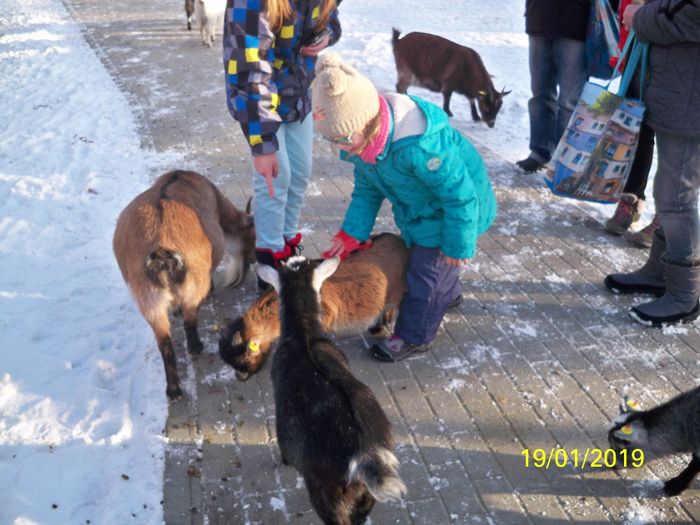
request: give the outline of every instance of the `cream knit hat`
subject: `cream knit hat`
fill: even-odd
[[[312,100],[316,130],[325,136],[331,138],[348,136],[357,131],[361,131],[379,112],[379,94],[372,82],[352,67],[341,60],[340,56],[334,53],[327,52],[319,57],[316,66],[316,77],[311,85],[312,91]],[[325,116],[319,115],[325,112]]]

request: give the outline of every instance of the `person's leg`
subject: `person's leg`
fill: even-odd
[[[384,361],[398,361],[413,353],[426,351],[435,336],[446,311],[461,293],[460,271],[458,267],[447,264],[439,249],[414,246],[412,250],[406,277],[407,290],[401,303],[393,337],[389,340],[378,343],[372,347],[373,356]]]
[[[279,171],[277,177],[273,177],[272,181],[274,196],[270,197],[265,178],[253,169],[253,185],[254,195],[253,210],[256,234],[256,263],[275,267],[279,261],[287,256],[285,242],[283,235],[284,228],[285,210],[287,206],[287,197],[290,180],[290,169],[285,137],[285,129],[288,124],[282,124],[276,135],[278,140],[279,148],[276,154],[279,165]],[[257,282],[259,292],[264,292],[270,289],[270,285],[258,277]]]
[[[635,205],[631,217],[627,214],[623,206],[622,199],[614,215],[606,224],[606,228],[613,233],[621,234],[627,231],[631,225],[639,219],[644,206],[647,182],[653,159],[655,143],[654,136],[654,130],[643,120],[641,125],[637,148],[627,181],[623,190],[623,197],[634,197]],[[641,230],[632,234],[627,238],[635,245],[646,248],[650,247],[653,243],[654,233],[660,225],[656,215],[650,224]]]
[[[283,233],[288,191],[290,183],[290,166],[285,137],[285,129],[288,124],[283,124],[277,132],[279,147],[277,154],[279,165],[279,171],[278,176],[273,178],[274,197],[269,196],[268,190],[265,178],[253,169],[253,184],[254,196],[253,209],[256,233],[256,249],[277,252],[281,251],[284,247]]]
[[[565,130],[587,80],[587,76],[585,56],[585,46],[584,42],[572,39],[561,38],[554,40],[553,48],[554,60],[556,68],[556,82],[559,88],[559,95],[557,99],[557,111],[553,140],[554,148],[559,141]]]
[[[529,36],[529,63],[532,97],[528,103],[528,107],[530,126],[530,158],[541,164],[545,164],[549,159],[555,145],[554,140],[554,131],[556,123],[556,75],[553,50],[553,39],[536,36]]]
[[[700,185],[700,137],[682,137],[657,132],[658,160],[659,165],[654,184],[654,196],[657,212],[666,241],[666,250],[663,258],[666,293],[657,300],[634,307],[631,312],[632,317],[641,323],[654,326],[691,320],[696,318],[700,312],[698,301],[700,297],[700,219],[698,215],[698,189]]]
[[[287,205],[285,211],[283,234],[286,240],[295,239],[299,229],[299,220],[304,200],[304,195],[307,188],[312,169],[313,122],[310,114],[301,122],[295,122],[286,124],[286,146],[290,168],[290,181],[287,194]]]
[[[657,138],[659,152],[658,169],[654,184],[654,196],[656,207],[666,239],[667,246],[665,260],[677,264],[686,264],[700,261],[700,219],[698,215],[698,190],[700,186],[700,137],[681,137],[658,133]]]
[[[654,130],[648,126],[646,119],[643,119],[640,129],[638,145],[632,165],[623,192],[633,194],[640,200],[645,200],[645,191],[653,159],[655,140]]]

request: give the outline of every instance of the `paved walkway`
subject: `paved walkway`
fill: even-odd
[[[597,222],[575,203],[551,198],[536,178],[522,176],[513,165],[483,150],[501,206],[496,224],[481,240],[478,255],[463,273],[466,301],[445,320],[432,353],[400,364],[377,364],[368,357],[368,341],[361,334],[340,340],[358,377],[371,386],[394,424],[402,473],[410,491],[402,505],[377,505],[371,516],[373,524],[560,523],[693,523],[700,515],[700,501],[695,487],[680,498],[660,498],[656,479],[670,477],[681,469],[686,458],[654,462],[648,467],[618,472],[598,469],[525,468],[522,450],[560,446],[568,450],[606,446],[605,430],[625,392],[648,407],[696,384],[700,369],[700,334],[696,327],[660,331],[640,328],[626,317],[633,299],[612,297],[600,285],[609,270],[632,268],[643,261],[644,253],[606,235]],[[252,275],[242,288],[219,295],[206,305],[202,323],[207,351],[191,360],[183,349],[183,332],[177,332],[181,376],[185,378],[186,399],[171,405],[166,431],[169,443],[165,469],[164,506],[167,524],[317,524],[302,482],[293,469],[281,466],[274,433],[274,406],[268,366],[249,382],[238,382],[217,356],[217,323],[242,311],[255,297]],[[112,1],[63,0],[140,115],[144,146],[187,154],[182,167],[195,169],[213,179],[237,205],[243,206],[250,191],[248,150],[225,107],[220,46],[203,48],[195,30],[187,34],[181,0]],[[304,213],[306,255],[316,256],[338,228],[352,188],[350,167],[332,158],[326,146],[318,142],[315,168]],[[376,229],[393,228],[385,209]]]

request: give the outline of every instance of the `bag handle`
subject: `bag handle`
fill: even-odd
[[[613,81],[617,76],[620,71],[621,65],[625,62],[625,58],[630,51],[634,42],[636,40],[636,36],[633,29],[631,30],[626,40],[625,45],[620,53],[619,57],[617,61],[610,80],[606,83],[604,87],[609,91],[610,86]],[[625,71],[629,70],[626,66]],[[629,66],[629,60],[626,65]]]
[[[640,101],[641,99],[641,88],[643,87],[644,79],[646,72],[646,52],[648,48],[648,44],[643,44],[636,39],[635,40],[629,58],[621,79],[618,95],[624,97],[626,94],[637,67],[642,59],[640,75]]]
[[[641,59],[640,84],[640,93],[639,100],[642,100],[644,81],[646,74],[649,44],[639,42],[633,30],[631,30],[624,47],[617,62],[611,78],[605,85],[606,90],[610,91],[610,87],[612,82],[619,70],[625,58],[629,54],[624,71],[621,77],[620,85],[617,95],[624,97],[626,94],[637,67]]]

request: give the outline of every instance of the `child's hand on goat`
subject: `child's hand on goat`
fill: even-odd
[[[334,235],[330,249],[322,253],[322,258],[330,258],[338,255],[343,261],[352,251],[368,249],[371,245],[371,240],[368,240],[362,243],[342,230]]]

